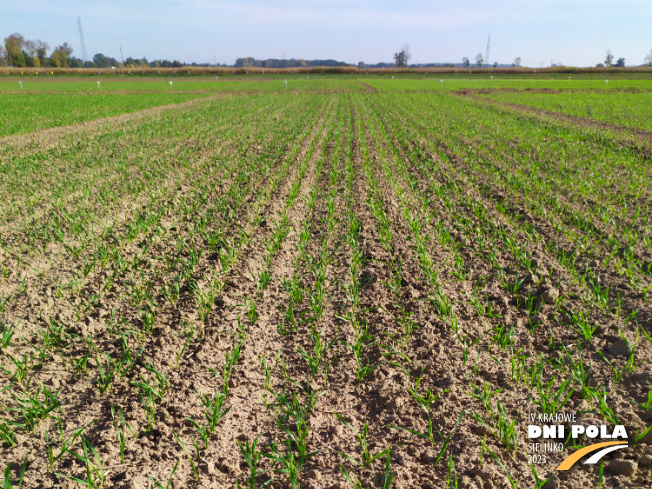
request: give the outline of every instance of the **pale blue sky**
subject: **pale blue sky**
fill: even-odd
[[[275,1],[253,0],[224,1],[216,0],[120,0],[99,2],[95,0],[0,0],[0,39],[16,31],[31,39],[41,39],[53,46],[67,41],[74,47],[76,56],[81,56],[76,16],[81,16],[89,58],[98,51],[119,59],[122,45],[124,56],[175,59],[188,62],[214,62],[232,64],[237,57],[274,58],[335,59],[350,62],[391,62],[393,53],[406,43],[410,45],[413,62],[460,62],[464,55],[473,60],[477,53],[485,53],[488,33],[491,37],[490,62],[510,63],[519,55],[524,65],[538,67],[553,62],[577,66],[592,66],[604,60],[606,50],[610,48],[615,58],[624,57],[628,65],[640,65],[652,47],[652,2],[648,0],[500,0],[492,1],[460,0],[453,2],[414,0],[361,0],[285,0]]]

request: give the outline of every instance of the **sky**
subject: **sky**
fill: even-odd
[[[519,56],[524,66],[541,67],[552,63],[573,66],[592,66],[603,61],[609,48],[616,59],[624,57],[628,66],[640,65],[652,48],[652,2],[648,0],[458,0],[454,1],[396,0],[236,0],[119,0],[99,2],[95,0],[26,0],[16,1],[0,0],[0,39],[17,32],[29,39],[39,39],[55,46],[67,41],[74,49],[73,56],[82,57],[76,17],[81,16],[88,58],[99,52],[120,60],[120,46],[125,57],[178,60],[186,62],[233,64],[237,57],[272,58],[334,59],[353,63],[393,62],[393,54],[408,43],[412,56],[411,63],[460,62],[466,56],[473,61],[478,53],[485,55],[488,35],[492,37],[488,62],[511,63]]]

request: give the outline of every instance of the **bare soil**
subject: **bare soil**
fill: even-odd
[[[316,96],[314,116],[280,149],[276,139],[226,141],[221,149],[184,142],[199,155],[192,168],[171,174],[159,184],[166,189],[158,199],[144,199],[106,210],[103,220],[115,222],[115,232],[80,256],[71,256],[65,247],[5,253],[0,259],[0,301],[9,298],[0,315],[2,325],[15,325],[14,339],[1,352],[0,426],[27,422],[28,415],[15,411],[19,395],[46,402],[45,389],[56,395],[59,405],[30,431],[17,427],[14,446],[5,442],[0,450],[0,468],[8,465],[13,482],[26,459],[25,488],[79,487],[70,477],[86,478],[81,436],[59,460],[49,463],[48,449],[57,457],[63,447],[58,426],[69,439],[78,428],[97,451],[105,475],[104,488],[154,488],[153,479],[172,488],[246,488],[249,471],[241,448],[255,440],[264,454],[298,452],[298,442],[285,442],[296,431],[288,405],[306,411],[308,457],[298,476],[301,488],[336,489],[350,487],[341,466],[365,488],[382,487],[388,462],[394,488],[445,487],[452,473],[462,488],[487,489],[510,487],[509,475],[519,479],[518,487],[537,487],[528,460],[527,414],[539,412],[539,395],[524,380],[514,381],[515,362],[521,355],[530,369],[540,360],[544,380],[557,388],[570,369],[562,348],[573,349],[581,337],[566,324],[564,312],[581,311],[599,326],[592,342],[582,342],[584,360],[591,365],[590,385],[608,387],[608,402],[628,430],[630,446],[605,457],[604,487],[652,487],[650,434],[634,445],[632,438],[652,420],[651,412],[634,403],[645,403],[651,383],[652,344],[641,336],[636,352],[636,369],[618,382],[602,354],[619,367],[623,362],[613,348],[624,334],[633,344],[638,326],[650,333],[652,316],[648,300],[630,291],[627,277],[599,264],[607,287],[623,291],[624,316],[637,310],[637,322],[599,314],[583,289],[541,242],[527,243],[537,263],[526,286],[516,295],[506,291],[499,274],[513,281],[529,273],[500,242],[495,244],[497,265],[489,260],[477,241],[467,239],[460,220],[451,218],[453,210],[463,217],[464,227],[477,230],[486,224],[468,204],[465,195],[452,194],[446,202],[432,191],[459,182],[492,222],[522,243],[528,239],[517,224],[495,208],[507,199],[513,216],[527,214],[524,203],[487,179],[481,188],[474,170],[442,141],[421,141],[422,161],[409,159],[416,145],[401,146],[396,137],[380,138],[376,124],[391,132],[393,114],[377,111],[361,97],[331,92]],[[17,151],[34,151],[78,138],[97,137],[129,122],[146,131],[148,122],[162,111],[184,111],[208,102],[210,98],[0,140]],[[353,257],[347,218],[351,210],[360,222],[361,279],[360,311],[364,311],[371,339],[363,355],[374,369],[360,380],[352,347],[358,333],[344,317],[351,304],[345,289]],[[116,244],[154,209],[162,210],[162,220],[116,250],[131,267],[120,273],[99,269],[83,276],[86,255],[100,255],[100,244]],[[599,466],[579,464],[568,472],[554,472],[570,450],[552,454],[536,469],[541,479],[552,478],[544,487],[593,488],[599,484]],[[226,390],[221,376],[224,363],[240,344],[240,356],[227,380],[226,414],[204,446],[194,423],[206,422],[202,401]],[[297,329],[281,334],[290,300],[287,284],[296,273],[306,292],[325,285],[324,308],[319,320],[309,320],[314,311],[307,297],[297,306]],[[291,480],[270,457],[262,457],[255,487],[288,488]],[[595,406],[576,388],[562,411],[581,413],[582,423],[605,423]],[[163,295],[177,274],[168,258],[197,262],[174,302]],[[108,392],[97,389],[103,375],[124,358],[126,345],[138,357],[131,369],[116,375]],[[507,451],[491,415],[503,410],[518,434],[516,449]],[[156,383],[158,371],[170,383],[148,412],[142,382]],[[329,348],[319,374],[310,370],[305,354],[314,352],[317,332]],[[529,223],[545,238],[571,246],[550,222],[529,216]],[[449,297],[458,322],[456,332],[433,306],[439,292]],[[197,291],[207,291],[216,276],[221,284],[205,319],[200,316]],[[359,438],[341,419],[366,436],[370,456],[388,452],[366,465],[351,460],[362,458]],[[387,242],[372,204],[376,192],[390,225]],[[440,275],[437,289],[423,272],[422,252],[433,262]],[[285,216],[289,229],[268,264],[269,248]],[[512,326],[511,346],[502,349],[493,342],[497,329]],[[243,243],[226,273],[220,259],[233,242]],[[420,251],[407,216],[418,222],[428,245]],[[534,319],[522,304],[527,295],[544,301]],[[470,301],[481,281],[479,299],[496,314],[480,314]],[[393,263],[401,262],[401,293],[391,291]],[[425,411],[414,398],[428,390],[439,396]],[[20,251],[20,231],[2,235],[4,245]],[[256,279],[268,266],[273,279],[263,292]],[[208,253],[210,232],[222,230],[221,245]],[[139,286],[150,283],[151,301],[135,300]],[[575,124],[591,125],[591,121],[534,111]],[[321,256],[328,256],[323,285],[315,264]],[[415,328],[407,338],[399,320],[407,318]],[[487,405],[478,398],[486,387],[493,396]],[[426,432],[430,422],[435,428],[431,440],[417,434]],[[555,303],[541,298],[552,290],[560,299]],[[247,312],[253,300],[258,317],[253,322]],[[28,365],[26,376],[20,377],[20,358]],[[123,462],[118,434],[126,436]],[[405,164],[410,178],[398,173],[399,163]],[[440,239],[442,229],[450,230],[450,242]],[[438,150],[449,157],[455,167],[448,167]],[[370,98],[376,90],[361,82]],[[299,248],[308,229],[305,253]],[[502,460],[498,464],[483,444]],[[460,251],[461,263],[454,262],[455,251]],[[115,421],[121,411],[127,424]],[[288,203],[296,184],[297,198]],[[65,170],[66,161],[52,162]],[[89,451],[92,466],[100,466]]]

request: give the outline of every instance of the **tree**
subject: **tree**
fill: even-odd
[[[23,44],[23,49],[27,55],[31,56],[29,57],[34,57],[36,53],[36,42],[34,41],[29,40],[25,40]]]
[[[469,58],[467,57],[463,57],[463,66],[466,68],[468,68],[470,63]]]
[[[65,53],[67,58],[71,58],[70,57],[73,52],[73,48],[66,42],[64,42],[60,47]]]
[[[613,58],[614,58],[613,55],[610,50],[607,50],[604,64],[606,67],[610,67],[612,66]]]
[[[250,67],[254,66],[255,62],[255,61],[253,57],[249,57],[245,58],[237,58],[234,66],[237,68],[243,68]]]
[[[482,67],[483,61],[484,63],[484,59],[481,53],[478,53],[475,58],[476,63],[478,68]]]
[[[364,69],[366,68],[366,64],[362,61],[360,61],[357,66],[358,66],[358,69]]]
[[[405,44],[399,52],[394,54],[394,62],[397,67],[407,67],[408,63],[411,58],[411,55],[409,51],[409,45]]]
[[[4,39],[4,43],[7,55],[7,61],[9,65],[19,66],[21,67],[25,66],[24,56],[22,53],[22,51],[25,41],[24,37],[18,33],[14,33]]]
[[[615,66],[618,67],[622,68],[625,67],[625,58],[619,58],[617,61]]]
[[[67,42],[65,42],[56,48],[53,52],[51,56],[51,63],[56,67],[61,67],[65,68],[70,66],[70,56],[74,50],[69,46]]]
[[[29,53],[24,50],[22,52],[24,60],[25,60],[25,66],[28,67],[34,67],[35,65],[34,63],[34,59]]]
[[[100,53],[96,53],[93,57],[93,61],[97,68],[107,68],[108,66],[108,61],[104,54]]]
[[[36,52],[36,56],[38,57],[41,66],[45,66],[45,61],[47,54],[47,50],[50,48],[48,43],[43,41],[37,40],[35,42]]]
[[[521,65],[521,59],[522,58],[519,57],[515,58],[513,65],[515,67],[520,67]]]
[[[15,67],[26,67],[26,61],[23,50],[18,52],[18,53],[13,54],[12,59],[12,65]]]
[[[493,68],[497,68],[498,67],[498,63],[496,60],[493,64]]]

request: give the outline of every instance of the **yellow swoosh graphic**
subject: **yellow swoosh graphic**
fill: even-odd
[[[575,452],[564,460],[556,469],[558,471],[570,469],[578,460],[587,454],[601,448],[614,445],[623,444],[623,441],[615,441],[613,442],[606,442],[594,444],[583,448]]]

